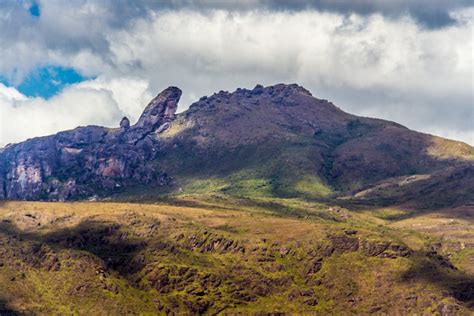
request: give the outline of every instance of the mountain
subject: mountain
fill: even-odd
[[[80,127],[70,131],[62,132],[52,136],[36,138],[4,149],[1,153],[3,191],[0,195],[8,199],[43,200],[63,200],[89,197],[99,193],[111,192],[124,185],[153,183],[160,185],[168,184],[170,179],[165,173],[154,170],[150,164],[157,156],[158,141],[152,137],[158,128],[168,125],[173,118],[181,92],[178,88],[168,88],[150,102],[135,125],[129,126],[128,119],[124,118],[120,123],[121,127],[117,129],[111,129],[95,126]]]
[[[474,149],[466,144],[416,132],[393,122],[356,116],[344,112],[328,101],[315,98],[303,86],[278,84],[274,86],[217,93],[194,102],[186,112],[175,114],[181,93],[178,88],[169,87],[151,101],[135,124],[124,118],[113,128],[88,126],[7,146],[0,151],[0,315],[102,314],[161,315],[241,314],[248,315],[318,314],[395,315],[471,315],[474,307]]]
[[[396,123],[347,114],[329,101],[313,97],[309,91],[295,84],[280,84],[266,87],[258,85],[253,90],[239,89],[232,93],[222,91],[201,99],[193,104],[183,113],[175,114],[181,91],[175,87],[167,88],[149,103],[136,124],[131,126],[127,118],[123,119],[118,128],[87,126],[45,137],[36,138],[4,148],[0,153],[1,183],[0,197],[4,199],[29,200],[74,200],[94,197],[127,196],[131,198],[135,192],[150,199],[179,192],[218,191],[236,195],[254,194],[279,197],[337,198],[348,203],[404,203],[440,207],[466,205],[474,203],[472,192],[466,191],[474,181],[474,149],[466,144],[412,131]],[[447,198],[439,193],[457,186],[465,188]],[[426,193],[431,197],[427,200],[423,198]]]

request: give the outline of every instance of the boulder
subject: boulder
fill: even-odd
[[[120,122],[120,127],[121,129],[126,130],[130,128],[130,122],[128,118],[127,117],[123,117],[121,121]]]

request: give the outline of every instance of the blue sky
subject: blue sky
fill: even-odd
[[[40,15],[40,9],[38,3],[34,2],[30,5],[29,10],[29,11],[32,16],[39,17]]]
[[[30,72],[28,74],[19,84],[13,84],[3,77],[0,81],[6,85],[15,87],[20,92],[24,95],[30,97],[41,97],[47,99],[59,93],[65,87],[71,84],[78,83],[83,81],[89,79],[81,75],[74,69],[60,66],[46,66],[37,68]]]
[[[25,96],[30,97],[41,97],[47,99],[59,93],[68,85],[78,83],[91,78],[85,77],[78,73],[75,69],[58,65],[49,65],[47,66],[38,66],[37,68],[30,70],[26,77],[22,78],[20,82],[16,84],[10,81],[0,74],[0,82],[7,86],[14,87]],[[29,14],[35,18],[40,18],[41,13],[39,4],[35,1],[27,4]]]

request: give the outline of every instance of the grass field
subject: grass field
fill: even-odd
[[[309,313],[359,314],[380,313],[468,313],[473,306],[472,289],[474,282],[474,262],[472,221],[459,210],[455,219],[446,217],[442,211],[396,220],[402,210],[378,209],[352,210],[301,199],[278,199],[261,196],[243,198],[217,193],[202,194],[190,192],[153,204],[95,202],[67,203],[3,202],[0,206],[0,313],[37,314],[148,314],[164,313],[193,314],[286,312]]]

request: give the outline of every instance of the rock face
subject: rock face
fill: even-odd
[[[33,139],[4,149],[0,154],[0,197],[5,199],[48,200],[65,200],[89,197],[98,194],[107,194],[128,186],[142,184],[167,185],[172,180],[164,171],[151,164],[159,150],[158,142],[152,133],[173,119],[181,93],[178,88],[169,87],[152,100],[136,124],[131,127],[127,118],[122,119],[119,129],[111,129],[95,126],[80,127],[70,131],[61,132],[55,135]]]
[[[177,109],[177,105],[182,93],[181,90],[175,87],[170,87],[162,92],[151,101],[146,107],[144,111],[138,121],[133,128],[144,130],[150,132],[155,129],[167,122],[171,122],[175,117],[175,113]]]
[[[446,207],[474,202],[468,189],[474,182],[474,148],[464,144],[412,131],[394,122],[355,116],[344,112],[329,101],[315,98],[309,91],[295,84],[280,84],[267,87],[259,85],[252,89],[238,89],[232,93],[221,91],[194,103],[185,112],[175,115],[181,92],[176,86],[165,89],[148,104],[136,124],[130,125],[128,118],[123,118],[119,128],[113,129],[95,126],[81,127],[46,137],[36,138],[0,149],[0,199],[55,200],[81,199],[95,196],[108,196],[139,186],[163,186],[176,183],[170,190],[178,189],[198,178],[217,178],[228,184],[223,191],[238,194],[257,179],[260,184],[251,190],[274,196],[297,197],[302,195],[316,198],[336,192],[383,204],[411,201],[421,201],[420,197],[431,196],[424,207]],[[343,214],[336,214],[344,221]]]
[[[125,130],[129,129],[130,127],[130,122],[128,118],[127,117],[123,117],[120,123],[120,128],[121,128]]]

